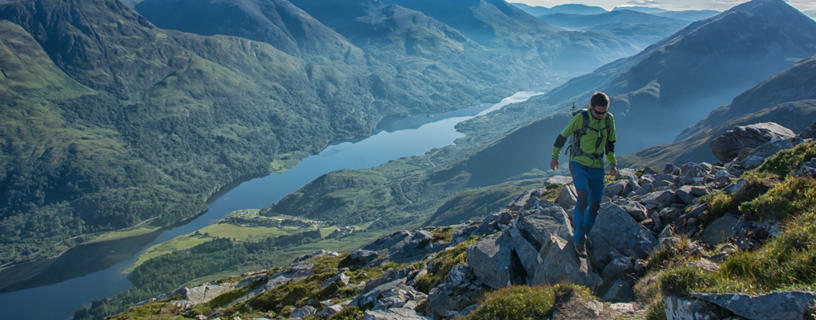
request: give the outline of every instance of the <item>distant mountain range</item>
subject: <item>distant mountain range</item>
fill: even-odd
[[[813,122],[809,114],[812,102],[779,105],[777,115],[784,116],[784,110],[789,110],[785,121],[769,116],[760,116],[766,108],[788,101],[810,99],[812,78],[811,59],[807,59],[786,71],[797,56],[808,57],[816,53],[816,22],[779,0],[756,0],[736,7],[713,18],[695,23],[635,56],[609,64],[585,76],[578,77],[546,94],[486,116],[493,119],[467,122],[460,127],[469,134],[483,131],[485,127],[513,127],[521,122],[516,119],[529,119],[557,108],[564,111],[573,101],[585,108],[593,91],[605,91],[612,99],[610,110],[615,116],[618,133],[617,155],[623,155],[671,141],[682,131],[686,137],[695,132],[704,132],[713,136],[722,130],[733,129],[735,121],[718,128],[728,120],[741,119],[740,123],[761,119],[777,119],[794,130]],[[493,185],[535,173],[547,172],[553,142],[571,117],[567,112],[561,112],[532,121],[453,164],[432,174],[433,182],[455,178],[467,180],[467,187],[473,188]],[[685,163],[681,154],[693,148],[685,145],[681,147],[656,147],[646,154],[636,153],[637,158],[622,157],[628,166],[672,162]],[[756,88],[774,88],[741,93],[774,74],[784,72],[763,82]],[[713,156],[701,157],[695,150],[695,161],[710,161]],[[711,115],[694,127],[684,129],[712,111]],[[733,98],[732,107],[715,108],[726,103]],[[705,141],[706,137],[687,140],[695,143]],[[759,111],[749,119],[740,118]]]
[[[734,127],[764,122],[775,122],[799,133],[816,120],[816,88],[811,84],[816,82],[816,56],[801,61],[789,69],[768,78],[734,98],[731,103],[716,109],[705,118],[684,130],[677,138],[675,142],[647,148],[623,157],[621,162],[625,165],[650,166],[654,168],[665,163],[674,163],[679,165],[689,162],[703,162],[716,163],[718,161],[708,147],[709,142]]]
[[[562,13],[538,16],[538,18],[551,24],[571,30],[592,31],[609,35],[618,39],[624,40],[643,48],[653,44],[670,36],[692,22],[629,10],[615,10],[615,11],[596,14],[566,14]]]
[[[618,124],[619,154],[626,154],[644,148],[672,141],[681,130],[699,120],[701,116],[728,102],[735,96],[767,77],[787,69],[799,60],[816,54],[816,22],[781,0],[755,0],[735,7],[715,17],[693,23],[670,37],[651,46],[635,56],[608,64],[587,75],[575,78],[542,96],[527,101],[531,108],[542,105],[568,105],[574,101],[584,107],[593,91],[604,91],[612,98],[611,110]]]

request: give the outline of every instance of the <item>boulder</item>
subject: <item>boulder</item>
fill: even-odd
[[[533,246],[538,251],[545,242],[549,240],[550,235],[556,235],[561,238],[566,239],[572,239],[573,233],[573,229],[566,211],[561,206],[550,206],[539,210],[525,213],[519,219],[519,228],[521,232]]]
[[[482,280],[484,284],[496,289],[509,286],[513,277],[511,264],[512,246],[511,238],[502,232],[498,232],[484,238],[478,242],[467,247],[467,264],[473,268],[474,273],[477,278]]]
[[[623,200],[619,200],[614,203],[619,206],[634,218],[638,223],[646,219],[647,219],[648,209],[644,206],[638,202],[634,201]]]
[[[427,297],[426,314],[430,311],[441,316],[446,316],[452,313],[459,314],[470,306],[477,303],[482,291],[476,285],[470,284],[477,289],[472,289],[468,286],[464,287],[460,287],[449,284],[443,284],[432,289]]]
[[[718,159],[723,163],[729,162],[738,156],[741,150],[748,148],[755,148],[769,141],[794,137],[795,135],[791,130],[773,122],[767,122],[744,126],[739,126],[726,132],[709,143],[709,148],[715,156]]]
[[[298,318],[303,318],[311,316],[314,316],[316,313],[316,308],[315,308],[311,306],[307,305],[292,312],[291,317]]]
[[[739,222],[739,218],[730,214],[726,214],[726,215],[712,222],[705,230],[702,237],[702,241],[706,244],[714,246],[726,241],[727,239],[736,236],[734,228]]]
[[[812,292],[792,291],[786,292],[776,292],[753,296],[741,294],[710,294],[692,293],[691,295],[695,297],[712,303],[729,310],[735,314],[750,319],[764,319],[771,320],[794,319],[805,319],[804,315],[809,306],[816,300],[816,293]]]
[[[767,142],[747,152],[742,153],[727,165],[728,171],[737,174],[758,167],[768,158],[780,151],[783,150],[792,148],[802,142],[804,141],[800,138],[798,139],[780,139]]]
[[[493,233],[495,231],[500,230],[502,225],[506,226],[513,220],[513,216],[507,211],[503,211],[494,213],[485,218],[482,223],[477,229],[473,231],[472,235],[480,236]]]
[[[513,249],[526,273],[525,283],[531,282],[538,263],[537,264],[538,253],[542,245],[534,238],[529,235],[525,238],[521,231],[515,225],[508,230],[512,243]],[[534,242],[539,243],[537,247],[530,243],[526,238],[530,238]]]
[[[631,257],[620,257],[612,260],[602,271],[601,275],[604,280],[617,279],[627,279],[629,275],[634,272],[634,265]]]
[[[721,318],[712,311],[705,302],[695,299],[684,298],[672,295],[664,297],[664,308],[668,320],[704,319],[716,320]]]
[[[349,258],[362,265],[366,265],[370,262],[376,260],[379,256],[377,252],[368,250],[359,249],[349,254]]]
[[[608,243],[614,248],[622,253],[639,258],[645,258],[658,243],[650,231],[641,226],[631,215],[620,207],[612,203],[602,204],[594,226],[589,235],[590,238],[593,243],[598,243],[602,240]]]
[[[693,204],[696,199],[692,192],[692,186],[690,186],[686,185],[679,188],[675,192],[678,197],[686,204]]]
[[[605,186],[603,191],[603,195],[610,198],[614,196],[621,196],[624,190],[628,184],[628,180],[620,180],[611,183]]]
[[[415,310],[407,308],[393,308],[385,310],[378,310],[366,311],[363,320],[431,320],[432,318],[425,317],[417,314]]]
[[[409,231],[404,230],[400,230],[388,235],[379,238],[373,242],[361,248],[364,250],[375,251],[379,251],[387,249],[398,246],[401,246],[410,241],[411,241],[412,235]]]
[[[803,130],[798,136],[803,139],[816,139],[816,122],[815,122]]]
[[[321,286],[321,288],[324,288],[335,282],[340,281],[342,287],[343,286],[348,285],[350,278],[349,276],[345,274],[345,269],[344,271],[340,271],[337,275],[325,281]]]
[[[615,179],[618,179],[625,178],[629,180],[637,181],[638,179],[637,174],[635,169],[629,168],[624,168],[619,170],[617,175]]]
[[[234,288],[230,286],[224,286],[214,283],[197,286],[192,288],[184,288],[183,294],[184,300],[181,300],[189,306],[208,302],[222,294],[233,290]]]
[[[639,202],[641,202],[647,208],[670,207],[673,203],[683,203],[683,200],[677,195],[675,191],[669,190],[659,191],[650,193],[642,197]]]
[[[565,281],[590,288],[597,288],[601,283],[601,278],[597,273],[593,272],[586,259],[580,259],[575,252],[572,241],[566,240],[555,235],[552,235],[542,248],[539,254],[539,259],[540,263],[535,272],[535,277],[530,285],[536,285],[555,284]]]
[[[326,318],[328,318],[337,313],[343,310],[344,308],[342,304],[336,304],[328,306],[316,314],[319,316]]]
[[[577,200],[577,193],[575,188],[573,185],[569,185],[563,187],[560,192],[557,199],[556,198],[556,203],[564,209],[567,210],[571,208],[576,204]]]
[[[627,281],[621,279],[617,279],[607,291],[603,298],[605,301],[616,302],[629,302],[633,300],[634,296],[634,292],[631,286]]]

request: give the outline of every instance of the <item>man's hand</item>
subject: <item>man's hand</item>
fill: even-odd
[[[610,166],[609,171],[612,176],[616,176],[618,172],[616,165],[612,164],[610,164]]]
[[[555,171],[559,168],[559,164],[558,160],[554,159],[551,159],[550,166],[553,171]]]

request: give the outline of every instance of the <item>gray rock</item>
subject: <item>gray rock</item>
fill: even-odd
[[[803,139],[816,139],[816,122],[815,122],[803,130],[798,136]]]
[[[448,275],[448,282],[455,285],[460,283],[469,282],[475,278],[475,275],[472,269],[468,265],[464,264],[460,264],[453,267]]]
[[[490,215],[484,219],[482,224],[473,232],[473,235],[479,236],[493,233],[495,231],[500,230],[500,225],[508,225],[513,218],[509,212],[505,211],[501,211]]]
[[[763,144],[748,152],[742,153],[728,165],[728,170],[733,173],[739,173],[758,167],[768,158],[780,151],[783,150],[792,148],[803,141],[802,139],[781,139],[777,140],[772,140]]]
[[[267,282],[264,287],[266,291],[271,290],[281,285],[290,281],[298,281],[314,274],[314,272],[310,266],[297,266],[291,268],[279,271],[272,275]]]
[[[316,314],[319,316],[328,318],[334,314],[339,312],[343,310],[344,308],[342,304],[337,304],[329,306],[328,306]]]
[[[360,307],[369,304],[377,304],[378,299],[390,296],[385,293],[401,290],[406,291],[415,291],[412,287],[405,285],[405,278],[400,278],[390,282],[384,283],[361,294],[354,298],[349,305]]]
[[[636,221],[625,210],[614,204],[608,203],[602,205],[594,226],[589,235],[593,243],[600,242],[600,239],[604,240],[619,252],[626,253],[639,258],[645,258],[658,243],[650,231],[644,228]]]
[[[614,282],[610,288],[609,288],[604,296],[604,301],[617,302],[628,302],[632,301],[634,296],[634,292],[630,284],[626,281],[619,279]]]
[[[803,316],[808,308],[816,298],[816,293],[811,292],[793,291],[786,292],[774,292],[756,296],[752,296],[740,294],[697,294],[693,293],[692,296],[715,304],[727,309],[737,315],[750,319],[782,320],[785,319],[805,319]]]
[[[316,308],[315,308],[311,306],[307,305],[292,312],[291,317],[300,318],[304,318],[310,316],[312,316],[316,314]]]
[[[432,289],[427,298],[428,300],[427,305],[436,315],[445,316],[454,313],[459,314],[461,311],[477,302],[481,294],[481,290],[475,290],[468,288],[458,288],[448,284],[443,284]]]
[[[693,187],[689,186],[682,186],[676,190],[676,195],[686,204],[693,204],[696,199],[692,192]]]
[[[411,240],[412,234],[408,231],[404,230],[400,230],[388,235],[379,238],[373,242],[361,248],[364,250],[374,251],[378,251],[388,249],[393,247],[402,246]]]
[[[619,206],[624,210],[638,222],[640,222],[647,219],[648,209],[640,203],[635,201],[619,200],[614,203]]]
[[[590,288],[595,288],[599,286],[601,282],[600,276],[593,272],[586,259],[580,259],[574,250],[572,241],[565,240],[557,236],[553,235],[544,245],[539,253],[540,261],[534,277],[533,281],[530,285],[556,284],[565,281]]]
[[[737,157],[741,150],[748,148],[755,148],[769,141],[794,137],[795,135],[791,130],[775,123],[770,122],[743,126],[738,126],[731,130],[716,138],[709,143],[709,148],[715,156],[723,163],[729,162]]]
[[[541,246],[539,243],[538,249],[534,246],[523,236],[521,231],[516,227],[514,226],[508,229],[508,233],[511,238],[513,249],[516,253],[523,267],[527,274],[525,281],[527,284],[531,281],[538,263],[537,264],[538,253]],[[531,238],[534,242],[538,242],[531,236],[526,237]]]
[[[719,244],[736,235],[734,228],[739,222],[739,218],[730,214],[726,214],[726,215],[712,222],[705,230],[702,237],[702,241],[707,244],[713,246]]]
[[[234,288],[230,286],[225,286],[215,283],[211,283],[202,285],[191,288],[183,288],[183,295],[184,299],[180,301],[183,304],[190,307],[199,304],[208,302],[222,294],[233,290]]]
[[[677,167],[672,163],[666,163],[662,172],[664,174],[673,174],[675,170]]]
[[[348,285],[350,278],[349,276],[345,274],[345,271],[340,271],[337,275],[325,281],[321,286],[321,288],[324,288],[337,281],[341,281],[339,282],[342,283],[342,286]]]
[[[797,176],[801,176],[808,175],[812,177],[816,177],[816,158],[812,158],[809,162],[803,164],[797,172],[796,174]]]
[[[654,187],[652,183],[646,183],[641,185],[639,189],[635,191],[635,195],[645,195],[651,193],[655,191]]]
[[[483,281],[485,285],[497,289],[511,285],[512,274],[511,258],[512,252],[512,245],[510,237],[499,232],[484,238],[478,242],[469,246],[467,250],[467,263],[473,269],[475,276]]]
[[[567,213],[560,206],[551,206],[537,211],[525,213],[519,219],[519,228],[522,233],[533,246],[538,251],[551,235],[556,235],[562,238],[571,239],[573,234],[573,230]]]
[[[393,308],[386,310],[366,311],[363,320],[432,320],[432,318],[425,317],[417,314],[415,310],[410,309],[406,308]]]
[[[612,260],[603,270],[601,275],[604,280],[617,279],[627,279],[627,275],[634,273],[634,265],[631,257],[622,257]]]
[[[663,191],[659,191],[647,194],[642,199],[641,197],[640,202],[648,208],[651,206],[656,207],[668,207],[675,203],[681,203],[682,201],[673,190],[665,190]]]
[[[664,299],[664,306],[666,315],[668,320],[685,320],[689,319],[698,320],[717,320],[722,319],[718,316],[710,309],[706,303],[697,299],[691,299],[674,296],[666,296]]]
[[[349,258],[358,262],[363,265],[367,265],[370,262],[376,260],[379,256],[377,252],[368,250],[359,249],[351,252]]]
[[[637,181],[638,179],[636,172],[636,170],[631,168],[625,168],[619,170],[617,176],[616,174],[616,179],[625,178],[629,180]]]
[[[709,194],[711,192],[709,188],[704,186],[692,186],[691,189],[691,194],[696,197],[698,197]]]
[[[605,186],[603,191],[603,195],[612,198],[610,197],[616,196],[620,196],[626,187],[628,183],[628,180],[620,180],[611,183]]]
[[[312,253],[300,256],[295,258],[293,261],[294,264],[302,264],[308,261],[318,257],[325,257],[323,256],[331,257],[335,257],[339,255],[337,252],[332,252],[323,250],[319,250]]]
[[[556,198],[556,203],[564,209],[568,209],[572,207],[576,204],[577,200],[577,193],[575,188],[573,185],[569,185],[563,187],[559,194],[557,200]]]

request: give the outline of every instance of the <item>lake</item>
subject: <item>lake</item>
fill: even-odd
[[[430,150],[450,145],[457,139],[465,136],[455,130],[455,124],[499,109],[511,103],[522,102],[539,93],[522,90],[496,104],[458,110],[431,116],[423,114],[390,122],[368,137],[330,145],[319,153],[302,160],[297,166],[283,173],[277,173],[234,184],[210,199],[208,211],[182,224],[142,236],[75,247],[56,258],[36,262],[4,270],[0,275],[0,282],[5,282],[0,289],[0,319],[6,320],[27,319],[70,319],[75,309],[84,304],[89,305],[94,298],[112,297],[131,286],[123,272],[147,248],[202,228],[236,210],[267,207],[322,175],[339,169],[364,169],[378,166],[398,158],[423,155]],[[22,281],[16,275],[32,273],[37,275]],[[8,285],[8,279],[15,279],[14,284]]]

